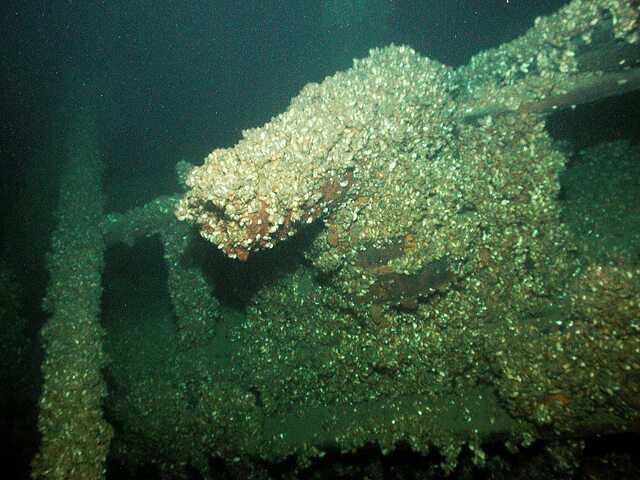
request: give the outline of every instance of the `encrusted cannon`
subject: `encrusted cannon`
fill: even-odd
[[[455,70],[420,56],[409,47],[393,47],[372,51],[368,58],[355,61],[352,69],[329,77],[319,84],[308,84],[285,111],[260,128],[244,131],[242,139],[234,147],[215,150],[207,156],[203,165],[192,169],[185,180],[189,189],[176,208],[177,219],[196,222],[202,235],[230,257],[247,260],[251,252],[268,249],[318,219],[325,219],[350,199],[378,194],[375,176],[392,176],[398,182],[410,181],[415,172],[403,167],[402,162],[423,163],[423,168],[429,169],[428,160],[443,156],[443,148],[450,142],[456,119],[491,121],[494,117],[506,114],[547,113],[554,110],[640,88],[640,72],[635,63],[638,57],[637,6],[632,2],[603,1],[589,4],[574,1],[556,16],[540,19],[528,33],[501,48],[482,52],[467,66]],[[401,174],[393,174],[397,165]]]

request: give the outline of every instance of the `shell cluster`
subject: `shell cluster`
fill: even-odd
[[[416,117],[427,113],[426,104],[434,109],[447,97],[442,65],[419,56],[410,47],[392,47],[371,51],[369,58],[355,61],[352,69],[328,78],[321,83],[306,85],[287,110],[262,127],[245,131],[239,143],[231,148],[215,150],[205,158],[204,165],[192,169],[186,178],[187,192],[176,207],[177,219],[193,221],[199,225],[201,234],[230,257],[246,261],[250,252],[273,247],[278,242],[296,233],[301,227],[329,214],[333,207],[341,202],[359,176],[365,175],[372,163],[394,161],[383,153],[398,145],[429,135],[429,131],[415,131]]]

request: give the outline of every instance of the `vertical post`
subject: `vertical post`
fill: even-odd
[[[190,229],[181,224],[176,223],[169,228],[165,228],[161,233],[164,249],[164,256],[168,269],[168,283],[169,291],[176,315],[180,344],[183,349],[190,350],[205,345],[209,345],[215,335],[215,322],[219,314],[219,305],[217,300],[212,294],[202,271],[196,266],[188,264],[185,254],[191,235]]]
[[[81,118],[70,136],[68,144],[68,157],[62,169],[59,202],[57,210],[58,225],[53,235],[48,264],[50,280],[44,305],[51,315],[41,332],[45,355],[43,366],[43,390],[41,395],[38,424],[42,437],[41,447],[32,464],[32,477],[50,479],[97,479],[105,477],[106,468],[105,464],[114,430],[102,416],[102,402],[107,392],[106,384],[100,372],[105,363],[102,341],[104,333],[99,323],[99,316],[102,291],[101,278],[104,262],[105,242],[99,225],[102,219],[104,200],[101,190],[102,162],[96,148],[91,121]]]

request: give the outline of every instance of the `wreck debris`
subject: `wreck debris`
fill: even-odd
[[[92,133],[79,126],[69,144],[69,156],[63,171],[57,215],[58,225],[53,235],[48,265],[51,277],[43,307],[52,314],[41,331],[45,353],[45,359],[42,367],[44,380],[38,424],[42,437],[42,445],[33,462],[32,478],[61,479],[100,479],[106,476],[106,462],[113,430],[103,417],[102,403],[107,394],[107,385],[100,372],[106,363],[102,342],[104,333],[99,320],[102,290],[101,280],[106,246],[99,224],[102,218],[104,199],[101,190],[102,161],[90,141]]]
[[[597,22],[615,23],[611,35],[623,42],[634,43],[638,2],[602,1],[572,3],[558,14],[543,20],[524,39],[476,57],[469,66],[456,71],[422,58],[406,46],[377,50],[349,71],[305,89],[286,112],[260,129],[250,130],[236,147],[216,151],[186,175],[189,191],[174,206],[175,198],[164,198],[129,213],[108,215],[97,230],[101,196],[92,197],[89,214],[76,219],[82,230],[55,256],[52,265],[65,265],[69,248],[78,267],[66,279],[52,274],[51,303],[79,291],[89,299],[85,325],[69,334],[67,343],[48,342],[49,358],[71,359],[69,373],[78,370],[72,362],[89,354],[90,402],[95,430],[81,431],[92,443],[81,466],[94,469],[87,474],[100,477],[111,433],[96,403],[105,390],[96,365],[102,365],[95,297],[100,288],[100,260],[81,256],[103,251],[105,242],[159,233],[169,268],[169,294],[174,304],[182,353],[197,349],[197,365],[154,387],[155,376],[130,388],[140,412],[135,425],[160,447],[148,456],[168,472],[184,474],[188,464],[210,477],[212,455],[234,465],[256,458],[276,461],[297,455],[301,462],[323,455],[325,445],[349,451],[374,442],[386,453],[402,442],[421,454],[434,444],[446,458],[442,469],[452,471],[464,443],[474,452],[474,462],[483,463],[482,440],[500,438],[527,446],[536,438],[570,437],[598,430],[624,431],[638,426],[638,268],[579,265],[572,256],[572,236],[560,220],[559,177],[566,160],[545,130],[535,104],[541,94],[566,95],[565,87],[584,73],[563,44],[575,38],[590,38]],[[190,242],[189,231],[167,221],[174,208],[179,219],[191,221],[229,257],[245,260],[320,219],[326,223],[304,253],[308,261],[264,286],[251,301],[241,327],[234,331],[234,356],[220,360],[211,349],[220,308],[202,272],[182,264]],[[67,448],[65,435],[47,434],[47,425],[59,403],[46,401],[64,388],[46,378],[53,361],[45,364],[45,392],[42,406],[43,452]],[[508,110],[476,124],[465,121],[464,113],[476,100],[492,106],[500,97]],[[43,336],[52,339],[60,326],[76,325],[57,308]],[[85,405],[72,388],[71,401],[81,414],[66,421],[74,427],[82,424]],[[46,475],[53,455],[42,454],[34,464],[35,475]],[[74,385],[74,376],[57,378],[62,386]],[[85,250],[75,248],[84,238],[91,241]],[[95,186],[95,171],[82,180]],[[66,239],[66,223],[61,219],[60,237]],[[566,445],[568,450],[580,451],[580,445]],[[536,50],[535,66],[527,59]]]
[[[192,221],[199,225],[201,234],[230,257],[246,260],[251,252],[269,248],[319,218],[324,218],[347,198],[353,186],[378,165],[394,170],[396,149],[409,147],[424,155],[438,149],[444,138],[442,128],[452,109],[447,90],[446,67],[418,55],[409,47],[391,47],[372,51],[367,59],[355,61],[352,69],[328,78],[320,84],[307,85],[286,111],[261,128],[244,131],[242,140],[233,148],[216,150],[207,157],[203,166],[193,168],[185,182],[190,189],[177,205],[176,214],[179,219]]]

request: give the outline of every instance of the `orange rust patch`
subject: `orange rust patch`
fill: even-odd
[[[280,228],[278,232],[278,238],[281,240],[287,237],[287,235],[291,228],[291,215],[289,211],[284,217],[283,223]]]
[[[393,267],[385,264],[386,265],[380,265],[371,267],[371,269],[380,275],[385,275],[393,273],[395,271]]]
[[[244,262],[248,260],[249,256],[249,251],[241,247],[237,247],[236,250],[237,257],[240,261]]]
[[[203,225],[202,229],[205,233],[209,235],[213,235],[214,231],[213,227],[211,225],[207,223],[208,224]]]
[[[385,265],[378,266],[381,268],[369,267],[376,270],[378,277],[374,284],[370,286],[368,292],[360,298],[362,301],[380,304],[394,304],[410,310],[417,308],[417,302],[419,298],[426,298],[438,292],[444,292],[450,284],[457,280],[457,276],[451,271],[449,259],[444,257],[423,265],[420,271],[414,274],[408,275],[396,273],[382,273],[382,267],[389,268]]]
[[[561,392],[554,391],[549,393],[545,394],[544,400],[544,404],[551,407],[555,405],[561,405],[565,406],[571,403],[571,400],[567,397]]]
[[[359,196],[354,203],[355,207],[361,207],[367,203],[368,199],[366,196]]]
[[[262,238],[269,233],[270,224],[269,223],[269,216],[267,210],[267,205],[263,202],[258,212],[252,216],[251,221],[249,225],[246,229],[247,238],[251,239],[255,239],[258,234],[260,234]]]
[[[351,185],[353,182],[353,172],[347,172],[342,180],[335,177],[332,177],[328,179],[320,191],[322,195],[322,200],[327,203],[332,202],[341,198]],[[345,181],[348,183],[343,187],[340,186],[340,183]]]
[[[321,191],[322,195],[322,199],[325,201],[330,201],[336,197],[339,193],[339,187],[337,179],[333,178],[330,178],[323,187]]]
[[[405,254],[408,254],[413,252],[417,249],[417,245],[413,234],[409,233],[404,238],[402,244],[402,248]]]
[[[328,239],[328,243],[331,247],[335,248],[338,247],[339,243],[339,239],[338,228],[335,224],[331,223],[329,223]]]

